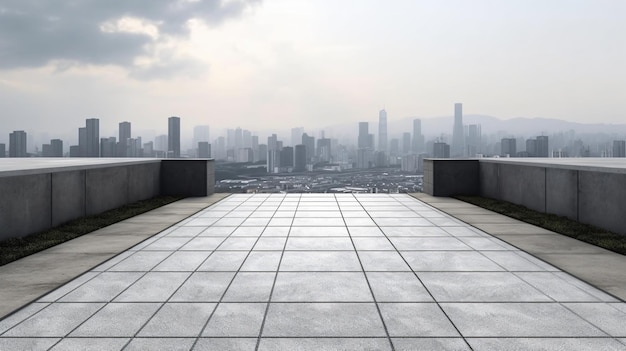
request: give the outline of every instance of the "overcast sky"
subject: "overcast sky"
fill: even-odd
[[[101,118],[101,134],[110,134],[122,120],[132,121],[134,129],[151,129],[165,133],[168,116],[181,116],[183,128],[206,123],[214,129],[240,126],[251,130],[303,126],[307,128],[377,119],[379,109],[386,107],[390,121],[416,115],[423,118],[452,115],[454,102],[463,102],[465,113],[490,115],[505,119],[516,117],[546,117],[578,122],[626,123],[626,0],[431,0],[271,0],[257,1],[235,0],[79,0],[0,0],[0,131],[20,129],[55,132],[75,131],[88,116]]]

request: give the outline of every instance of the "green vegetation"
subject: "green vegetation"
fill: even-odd
[[[472,196],[457,196],[458,199],[507,216],[571,237],[575,239],[595,245],[621,254],[626,256],[626,236],[614,233],[609,231],[552,214],[548,214],[532,210],[522,206],[503,201],[480,197]]]
[[[77,219],[46,231],[21,238],[12,238],[4,241],[0,241],[0,266],[4,265],[21,258],[54,246],[107,226],[154,209],[181,199],[183,197],[165,196],[160,196],[154,198],[126,205],[119,208],[113,209],[97,215]]]

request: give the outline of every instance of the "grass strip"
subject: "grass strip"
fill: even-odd
[[[530,224],[532,224],[557,233],[622,254],[626,256],[626,235],[617,234],[591,225],[581,223],[561,216],[534,211],[523,206],[503,201],[488,198],[473,196],[457,196],[458,199]]]
[[[13,238],[6,240],[0,242],[0,266],[54,246],[110,225],[157,208],[182,199],[182,197],[168,196],[158,196],[153,198],[125,205],[96,215],[80,218],[42,232],[20,238]]]

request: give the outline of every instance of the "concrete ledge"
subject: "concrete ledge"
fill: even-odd
[[[436,196],[465,195],[477,195],[480,189],[479,178],[479,162],[475,159],[424,159],[424,192]]]
[[[164,230],[178,222],[219,201],[230,194],[215,194],[208,197],[185,199],[164,206],[151,211],[101,229],[48,249],[0,267],[0,318],[7,315],[42,296],[111,258]]]
[[[206,196],[214,193],[214,165],[213,160],[207,159],[169,159],[161,161],[161,191],[163,195],[201,196]]]

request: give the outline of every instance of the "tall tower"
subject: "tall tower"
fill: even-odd
[[[9,157],[27,157],[27,133],[24,131],[15,131],[9,134]]]
[[[424,136],[422,135],[421,126],[421,120],[419,119],[414,119],[413,122],[413,133],[412,146],[412,150],[414,154],[418,154],[424,151]]]
[[[369,126],[368,122],[359,122],[358,146],[358,148],[366,148],[370,147],[369,142]]]
[[[462,103],[455,103],[455,116],[452,141],[451,154],[452,157],[465,157],[464,136],[464,130],[462,118]]]
[[[386,152],[387,150],[387,143],[388,145],[387,136],[387,114],[385,110],[384,109],[380,111],[379,112],[379,128],[378,133],[379,131],[378,150],[381,151]]]
[[[91,118],[86,120],[86,124],[85,135],[86,140],[85,157],[100,157],[100,148],[99,125],[99,119],[95,118]]]
[[[131,122],[120,122],[119,125],[119,139],[117,148],[116,153],[118,157],[127,157],[129,156],[127,152],[128,146],[128,140],[131,139]]]
[[[172,117],[168,118],[168,156],[170,155],[174,158],[179,158],[181,153],[180,150],[180,117]]]

